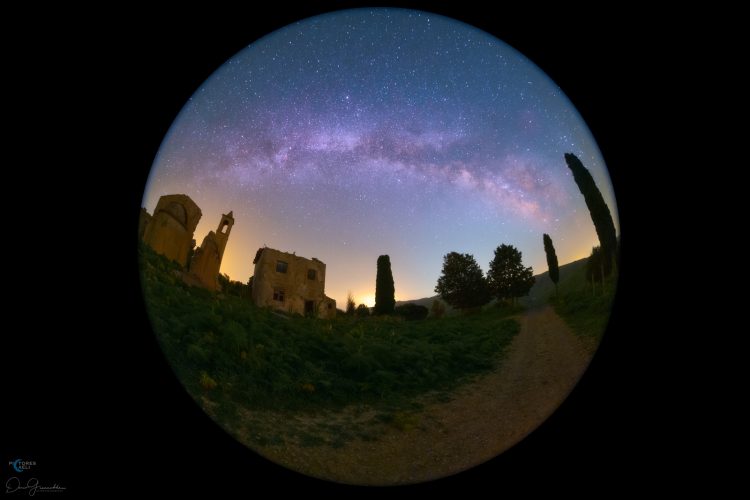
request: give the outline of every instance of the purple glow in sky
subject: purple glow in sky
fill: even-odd
[[[196,232],[197,243],[218,224],[220,215],[233,210],[236,219],[220,270],[245,283],[252,274],[255,251],[263,245],[319,259],[327,264],[326,292],[342,306],[350,289],[358,302],[373,304],[377,255],[390,254],[398,301],[432,296],[446,252],[472,253],[486,272],[495,247],[503,243],[515,245],[536,274],[547,271],[541,234],[551,234],[561,264],[587,256],[598,241],[586,205],[565,163],[564,152],[575,153],[594,176],[619,228],[614,196],[603,158],[585,123],[555,83],[524,56],[492,36],[460,22],[424,12],[396,9],[361,9],[331,13],[292,24],[253,43],[225,63],[196,91],[175,121],[156,156],[143,203],[152,212],[161,194],[186,193],[202,208],[203,217]]]

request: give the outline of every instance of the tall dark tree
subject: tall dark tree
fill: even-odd
[[[574,179],[584,197],[598,236],[604,259],[611,264],[616,255],[617,241],[615,226],[609,209],[599,189],[590,173],[576,156],[571,153],[565,153],[565,160],[573,175]],[[611,266],[605,266],[603,273],[607,273]]]
[[[393,314],[395,306],[395,293],[394,282],[392,274],[390,260],[388,255],[380,255],[377,260],[377,269],[375,299],[374,314],[378,315],[385,314]]]
[[[549,235],[547,234],[543,234],[543,240],[548,266],[549,274],[550,278],[555,285],[555,296],[557,296],[557,287],[559,279],[559,272],[558,261],[553,243]]]
[[[531,267],[525,268],[522,263],[522,253],[511,245],[502,244],[494,251],[494,258],[490,263],[487,279],[491,294],[500,300],[510,300],[515,303],[515,299],[528,294],[535,281]]]
[[[472,255],[452,252],[444,256],[442,274],[438,280],[435,290],[448,304],[458,309],[467,309],[481,306],[489,302],[491,298],[487,284],[481,269]]]
[[[354,315],[356,308],[356,304],[353,298],[351,291],[349,291],[347,296],[346,305],[346,314],[349,315]]]

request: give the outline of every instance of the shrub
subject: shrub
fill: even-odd
[[[357,308],[356,309],[356,315],[359,317],[366,317],[370,315],[370,311],[368,307],[364,304],[359,304]]]
[[[207,391],[213,390],[217,387],[218,383],[203,370],[200,375],[200,384],[203,389]]]
[[[394,313],[400,316],[409,321],[416,320],[422,320],[426,318],[429,313],[429,311],[427,307],[420,305],[411,303],[407,303],[396,307]]]
[[[438,319],[443,317],[446,311],[445,305],[438,299],[433,300],[431,311],[433,316]]]

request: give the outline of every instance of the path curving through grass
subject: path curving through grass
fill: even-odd
[[[520,317],[521,331],[513,340],[499,368],[453,390],[448,400],[430,395],[420,398],[421,409],[380,418],[374,409],[348,407],[342,411],[295,417],[291,424],[309,432],[301,431],[299,440],[249,444],[270,460],[311,476],[351,484],[384,485],[417,483],[450,475],[484,462],[513,446],[542,423],[562,402],[580,378],[591,359],[591,353],[549,305],[529,309]],[[246,412],[247,422],[276,422],[287,416]],[[233,431],[242,441],[249,442],[253,424]],[[348,434],[349,440],[336,440],[339,433]]]

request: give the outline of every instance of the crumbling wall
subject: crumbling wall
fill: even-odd
[[[200,208],[187,195],[180,194],[176,195],[165,195],[160,198],[150,220],[142,213],[140,219],[144,221],[143,240],[157,252],[177,262],[185,268],[188,264],[188,253],[191,248],[195,229],[202,215]]]
[[[260,307],[269,307],[291,313],[321,317],[333,317],[336,312],[335,301],[325,296],[324,291],[326,264],[316,259],[308,259],[269,248],[264,248],[259,250],[254,261],[255,267],[252,291],[253,302]]]

